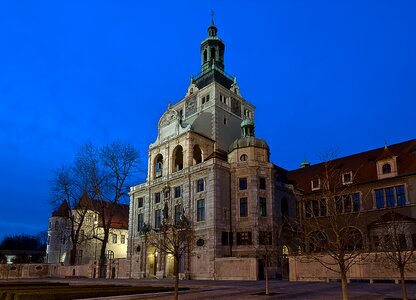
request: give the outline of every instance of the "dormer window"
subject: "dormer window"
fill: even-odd
[[[385,163],[382,167],[382,174],[387,174],[391,173],[391,165],[389,163]]]
[[[347,172],[349,173],[343,173],[342,176],[342,181],[343,185],[350,184],[352,183],[352,172]]]
[[[320,179],[315,179],[311,181],[311,187],[312,191],[317,190],[321,189],[320,188]]]
[[[397,157],[393,157],[381,160],[380,160],[376,162],[377,173],[377,177],[379,180],[393,177],[398,176],[398,172]]]

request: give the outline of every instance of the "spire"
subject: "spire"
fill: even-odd
[[[215,27],[214,18],[214,11],[211,11],[211,24],[209,28],[208,27],[208,32],[209,36],[217,36],[217,30],[218,32],[216,25]]]

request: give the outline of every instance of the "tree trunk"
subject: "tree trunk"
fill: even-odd
[[[104,229],[104,239],[103,239],[100,251],[99,269],[100,271],[99,272],[100,278],[106,278],[107,269],[106,260],[107,262],[106,253],[106,247],[108,240],[109,234],[109,230],[105,229]]]
[[[266,282],[265,293],[267,295],[269,295],[269,280],[268,267],[266,264],[265,269],[265,284]]]
[[[174,267],[175,279],[174,296],[174,300],[178,300],[178,296],[179,278],[179,260],[176,256],[174,259]]]
[[[342,270],[341,273],[341,277],[342,293],[342,299],[344,300],[348,300],[348,296],[347,281],[346,271],[344,270]]]
[[[76,263],[77,246],[76,243],[73,243],[73,244],[70,251],[70,257],[69,262],[71,266],[75,265]],[[61,259],[59,256],[59,263]]]
[[[400,276],[402,292],[402,296],[403,300],[408,300],[406,285],[405,280],[405,275],[404,266],[400,266],[399,268],[400,272]]]

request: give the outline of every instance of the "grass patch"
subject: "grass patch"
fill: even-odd
[[[142,286],[138,287],[122,285],[123,286],[111,285],[87,285],[51,284],[45,283],[41,284],[21,283],[14,282],[9,284],[3,284],[0,288],[0,300],[64,300],[79,299],[97,297],[107,297],[123,295],[142,294],[148,293],[167,292],[173,291],[173,287],[164,287]],[[186,290],[189,288],[180,288],[180,290]]]

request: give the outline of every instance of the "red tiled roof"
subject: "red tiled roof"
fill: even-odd
[[[110,214],[111,209],[113,205],[111,202],[103,201],[99,201],[91,200],[86,192],[84,192],[78,205],[77,204],[77,208],[83,208],[87,207],[88,209],[96,212],[101,215],[104,210],[104,215],[107,221]],[[128,229],[129,211],[129,204],[117,204],[114,209],[115,209],[110,227],[116,229]],[[61,217],[68,217],[68,206],[65,201],[58,209],[58,210],[53,212],[52,216]],[[98,226],[101,227],[103,226],[103,222],[101,217],[98,217]]]
[[[379,160],[394,156],[397,156],[397,160],[398,176],[404,176],[412,174],[416,174],[416,139],[415,139],[392,145],[386,148],[384,147],[336,159],[330,162],[332,168],[339,170],[339,174],[352,171],[354,175],[354,185],[377,180],[377,173],[376,162]],[[317,179],[324,173],[325,163],[320,163],[306,167],[287,172],[287,178],[288,182],[294,184],[295,187],[302,190],[306,193],[311,193],[311,180]]]

